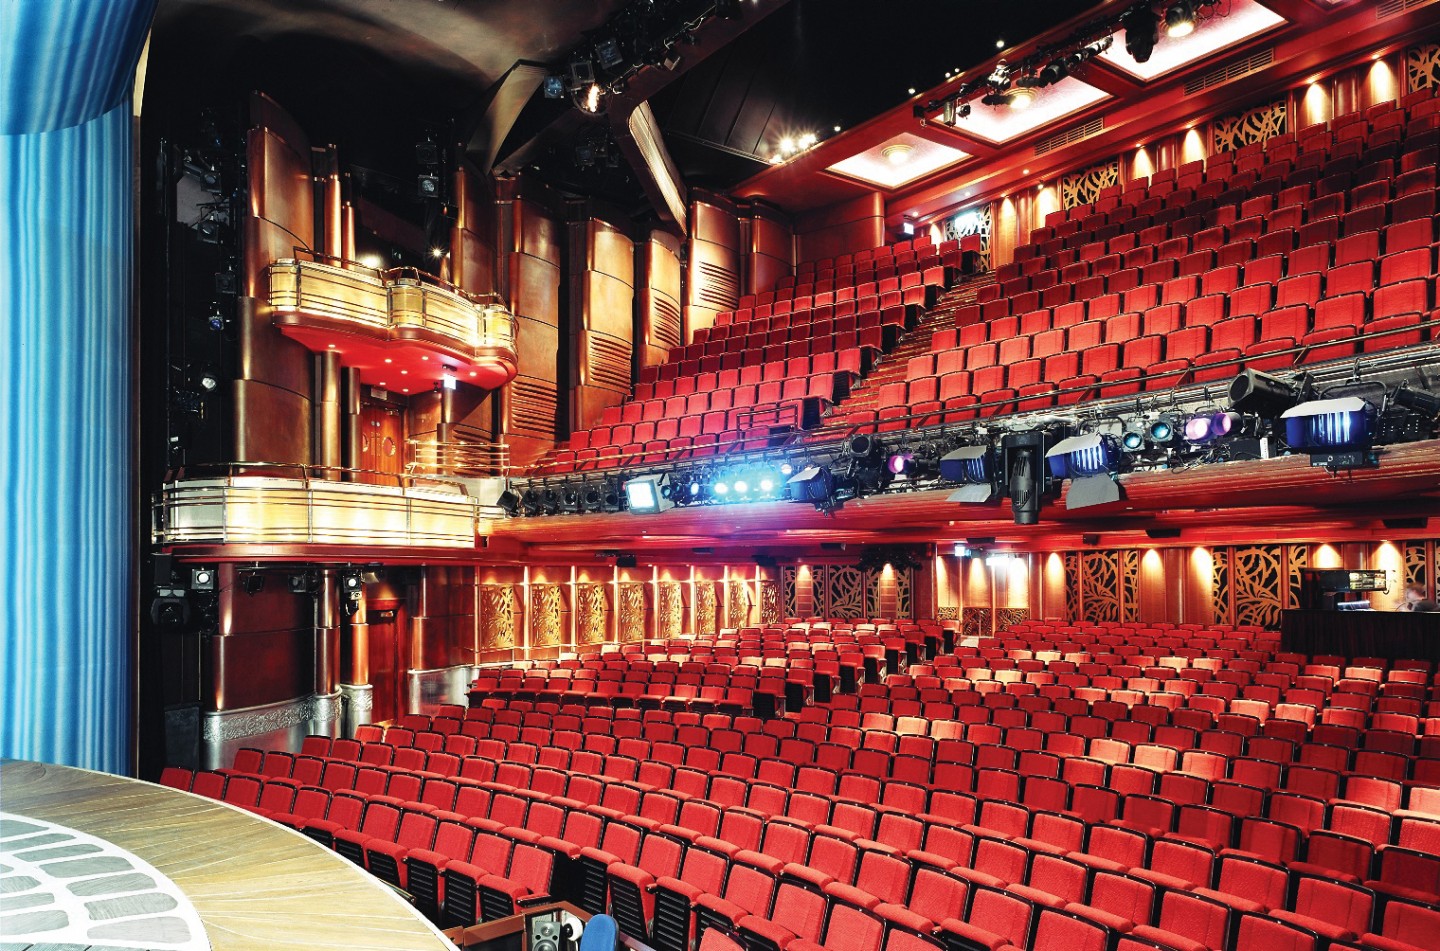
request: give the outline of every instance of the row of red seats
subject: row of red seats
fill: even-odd
[[[1121,205],[1138,204],[1147,197],[1166,194],[1165,185],[1171,189],[1189,187],[1206,180],[1204,173],[1212,169],[1220,175],[1229,175],[1231,168],[1242,171],[1259,170],[1278,161],[1312,161],[1316,153],[1323,155],[1339,143],[1347,154],[1363,153],[1364,146],[1371,143],[1382,147],[1391,141],[1397,130],[1403,138],[1410,138],[1434,127],[1432,119],[1440,110],[1440,100],[1435,99],[1431,89],[1421,89],[1396,102],[1380,103],[1365,110],[1340,115],[1328,122],[1319,123],[1293,133],[1284,133],[1212,157],[1155,173],[1146,180],[1133,181],[1127,186],[1114,186],[1101,192],[1096,203],[1053,212],[1047,216],[1046,225],[1052,227],[1085,219]],[[1371,133],[1380,133],[1372,140]]]
[[[608,407],[602,412],[601,425],[613,425],[619,422],[638,422],[646,418],[654,419],[654,408],[648,405],[649,401],[684,397],[745,384],[758,384],[778,371],[769,364],[760,364],[701,371],[695,374],[637,384],[631,400],[614,407]],[[783,363],[785,375],[801,375],[802,361],[809,364],[809,372],[814,374],[841,373],[852,379],[863,375],[872,357],[880,348],[872,342],[862,347],[826,351],[788,358]]]
[[[910,252],[923,252],[932,246],[931,236],[922,234],[890,245],[829,257],[807,260],[797,265],[797,272],[802,273],[811,273],[821,270],[885,261]],[[947,242],[934,247],[938,250],[954,250],[955,244]]]
[[[828,810],[808,815],[829,820],[812,826],[818,833],[827,826],[832,830],[839,830],[840,835],[828,837],[836,841],[830,847],[844,849],[847,840],[852,843],[858,841],[844,834],[855,830],[846,830],[845,825],[858,825],[859,832],[869,832],[862,841],[882,847],[862,856],[855,872],[854,883],[855,892],[844,892],[847,896],[860,895],[862,904],[882,898],[902,898],[910,874],[894,863],[900,861],[894,852],[898,850],[913,855],[917,845],[924,845],[928,851],[956,855],[960,860],[959,868],[968,869],[967,878],[973,882],[976,876],[991,876],[994,880],[985,884],[1004,888],[1010,884],[1026,881],[1027,870],[1043,853],[1055,857],[1057,853],[1034,851],[1023,834],[1018,839],[1011,835],[998,837],[966,833],[947,823],[939,827],[932,826],[929,830],[908,828],[903,813],[890,812],[879,818],[873,815],[869,820],[863,820],[863,812],[837,800]],[[1224,893],[1245,894],[1251,901],[1260,896],[1272,896],[1273,903],[1263,903],[1253,911],[1262,911],[1269,907],[1283,907],[1288,873],[1276,866],[1261,862],[1246,866],[1235,873],[1227,865],[1233,861],[1253,861],[1250,856],[1226,854],[1199,848],[1182,836],[1163,837],[1151,843],[1151,849],[1161,855],[1161,867],[1190,876],[1184,880],[1172,875],[1172,880],[1186,890],[1192,889],[1197,881],[1214,884]],[[658,797],[666,803],[658,813],[651,812],[656,796],[645,792],[643,801],[638,795],[632,795],[626,802],[640,814],[655,823],[679,820],[681,801],[671,797]],[[1105,835],[1099,838],[1093,827],[1089,839],[1103,838],[1114,841],[1109,844],[1097,841],[1094,847],[1130,856],[1136,836],[1122,825],[1097,829]],[[686,895],[690,909],[704,914],[704,909],[724,911],[726,906],[704,901],[702,889],[699,894]],[[1127,812],[1133,812],[1133,822],[1148,814],[1141,811],[1142,806],[1153,811],[1158,803],[1137,798],[1133,800],[1127,799]],[[515,808],[524,809],[524,804],[511,797],[503,823],[517,825],[524,821],[523,816],[515,812]],[[806,837],[804,825],[796,826],[796,821],[807,823],[802,814],[776,828],[780,831],[800,834],[802,843]],[[987,819],[998,824],[1005,824],[1004,813],[991,811],[988,816],[983,812],[974,816],[984,828]],[[751,805],[750,800],[756,796],[753,789],[745,794],[746,808],[759,811],[759,804]],[[1213,815],[1192,809],[1191,813],[1213,824]],[[807,861],[814,844],[810,843],[798,855]],[[525,779],[524,786],[533,787],[539,778],[533,774]],[[1149,868],[1152,878],[1171,874],[1156,868]],[[1245,882],[1245,889],[1233,888],[1237,877]],[[1375,884],[1387,891],[1393,890],[1381,880]],[[892,826],[883,832],[880,824],[888,820]],[[813,798],[806,800],[811,808],[819,804]],[[771,843],[769,847],[777,852],[782,846]],[[713,822],[720,812],[717,808],[709,821]],[[571,793],[568,783],[559,790]],[[773,838],[767,831],[763,838],[767,842]],[[737,787],[732,795],[739,796],[742,787]],[[885,855],[890,861],[881,861],[879,855]],[[846,824],[830,826],[831,821]],[[1135,803],[1133,810],[1128,807],[1130,801]],[[1256,885],[1264,885],[1262,889],[1255,891]],[[942,834],[944,845],[936,836]],[[869,837],[876,835],[883,837],[878,840]],[[823,887],[836,888],[827,882]],[[1225,899],[1220,896],[1219,901],[1224,905]],[[516,777],[513,769],[508,775]],[[889,845],[886,839],[898,844]],[[1199,863],[1208,863],[1203,869]],[[787,813],[792,807],[787,803]],[[487,809],[486,816],[493,813]],[[690,807],[694,802],[685,802]],[[1202,870],[1204,877],[1197,875]],[[728,885],[725,894],[729,895]]]
[[[817,289],[812,293],[799,293],[793,298],[719,313],[714,326],[696,331],[695,340],[701,342],[748,333],[759,323],[767,323],[770,327],[801,323],[820,317],[872,312],[902,305],[925,306],[933,302],[934,292],[952,283],[955,271],[937,263],[920,270],[911,271],[896,277],[839,287],[832,290]]]
[[[1194,273],[1180,274],[1179,261],[1116,272],[1103,278],[1088,278],[1092,285],[1083,299],[1060,300],[1073,294],[1076,288],[1063,284],[1039,293],[1027,292],[1011,300],[998,300],[956,309],[956,326],[961,329],[979,324],[986,327],[984,339],[1002,339],[1017,331],[1031,333],[1054,326],[1068,326],[1087,318],[1175,303],[1182,304],[1203,296],[1233,291],[1243,286],[1294,282],[1280,299],[1286,303],[1319,303],[1320,285],[1333,269],[1370,265],[1371,288],[1434,275],[1435,267],[1435,222],[1429,218],[1390,226],[1382,233],[1364,232],[1333,243],[1327,241],[1279,254],[1253,256],[1240,263],[1197,267]],[[942,348],[948,342],[939,336],[931,343]],[[1342,293],[1362,289],[1345,284]],[[1376,262],[1380,264],[1378,280],[1373,269]],[[1112,297],[1122,295],[1118,308]],[[981,340],[971,334],[969,344]]]
[[[1015,353],[1031,352],[1007,365],[995,343],[941,353],[967,368],[881,387],[876,411],[846,411],[844,418],[855,425],[878,422],[880,432],[1079,402],[1093,395],[1104,398],[1232,377],[1244,368],[1268,370],[1422,343],[1431,337],[1434,320],[1430,280],[1404,282],[1377,289],[1372,299],[1358,293],[1325,300],[1313,310],[1302,304],[1222,320],[1216,313],[1225,299],[1215,296],[1203,310],[1171,303],[1140,314],[1119,315],[1112,328],[1095,321],[1007,339],[1000,345]],[[1107,329],[1121,339],[1103,342]]]
[[[740,366],[753,363],[756,354],[772,360],[771,354],[795,355],[828,352],[828,345],[839,335],[858,334],[858,345],[879,351],[893,345],[896,335],[910,323],[913,310],[896,304],[883,310],[877,309],[859,313],[839,314],[808,312],[808,322],[783,325],[691,344],[670,350],[669,360],[678,366],[677,374],[681,377],[715,371],[702,369],[700,361],[710,359],[709,365],[724,366],[724,357],[740,355]],[[655,381],[662,379],[657,368]]]
[[[854,328],[832,329],[825,336],[771,343],[734,351],[721,348],[723,352],[650,366],[641,370],[641,384],[681,379],[704,373],[717,373],[723,370],[738,370],[744,367],[802,356],[823,354],[832,350],[843,351],[858,348],[869,351],[857,364],[862,373],[867,371],[875,353],[881,352],[893,335],[882,325],[880,316],[876,315],[860,330],[858,317]]]
[[[988,843],[981,843],[975,853],[971,853],[968,860],[966,860],[965,865],[978,870],[981,875],[985,875],[985,869],[998,870],[1002,867],[1018,870],[1014,865],[1005,866],[1005,862],[1013,857],[1017,856],[1017,852],[1022,855],[1023,853],[1016,849],[1008,849],[1000,844],[996,841],[988,841]],[[1177,862],[1185,862],[1184,866],[1188,873],[1194,873],[1195,866],[1194,863],[1197,862],[1197,856],[1183,852],[1176,856],[1171,857]],[[890,833],[881,833],[877,829],[873,819],[869,828],[872,834],[883,834],[889,839],[892,837],[899,837],[898,841],[902,844],[910,843],[910,841],[918,841],[920,840],[907,839],[901,831],[891,830]],[[848,816],[842,817],[840,813],[835,813],[835,810],[823,817],[839,821],[847,821],[853,825],[858,816]],[[1175,843],[1169,843],[1169,840],[1164,843],[1155,843],[1162,847],[1160,852],[1165,852],[1166,848],[1169,844],[1175,844],[1183,849],[1189,845],[1182,840],[1176,840]],[[1112,837],[1121,843],[1128,844],[1128,841],[1134,836],[1110,836],[1110,830],[1105,830],[1107,839]],[[1017,882],[1021,877],[1011,873],[1006,880],[1009,882]],[[1273,875],[1274,871],[1273,866],[1268,869],[1264,869],[1264,875],[1268,876]],[[672,802],[668,816],[675,817],[675,806]],[[891,813],[885,818],[890,818],[891,821],[901,821],[900,818]],[[999,821],[1000,813],[992,813],[990,818],[995,821]],[[871,883],[871,888],[878,890],[884,890],[876,883]],[[1201,813],[1196,813],[1202,818],[1208,818],[1207,814]],[[924,839],[928,840],[931,834],[924,834]],[[1139,800],[1135,800],[1135,804],[1144,804]],[[1277,889],[1269,888],[1267,892],[1273,892]],[[1284,888],[1279,888],[1279,892],[1282,896]],[[959,849],[949,849],[953,852],[959,852]],[[834,808],[840,807],[840,804],[836,803]],[[1139,812],[1137,809],[1135,815],[1139,817]],[[667,816],[667,814],[662,813],[661,817]],[[982,827],[984,825],[984,818],[982,818]],[[860,830],[862,831],[866,830],[864,826]],[[1194,849],[1189,849],[1189,852],[1194,852]],[[1225,878],[1228,878],[1228,873],[1225,873]],[[1222,882],[1221,887],[1224,891],[1224,886]],[[893,849],[898,846],[889,846]],[[1224,861],[1219,864],[1224,866]],[[815,814],[815,816],[821,816],[821,814]],[[1209,878],[1200,880],[1211,880]],[[913,836],[914,832],[909,835]],[[1024,862],[1023,858],[1020,862]]]
[[[1364,219],[1326,217],[1297,226],[1286,222],[1286,215],[1276,214],[1203,231],[1193,237],[1185,236],[1105,254],[982,288],[973,309],[963,307],[956,317],[959,325],[1054,307],[1108,293],[1121,293],[1145,284],[1162,284],[1175,278],[1205,275],[1216,268],[1247,266],[1256,260],[1285,257],[1283,268],[1288,275],[1326,270],[1334,264],[1374,261],[1380,257],[1381,232],[1387,233],[1387,254],[1432,248],[1436,193],[1433,186],[1412,203],[1403,198],[1390,205],[1375,205],[1362,210]],[[1107,246],[1126,243],[1114,238]],[[1262,219],[1270,230],[1261,230]]]

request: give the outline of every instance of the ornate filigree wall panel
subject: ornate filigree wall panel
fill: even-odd
[[[1413,540],[1404,542],[1404,576],[1403,585],[1420,585],[1428,594],[1434,594],[1430,587],[1433,582],[1434,571],[1430,561],[1429,553],[1431,544],[1423,540]],[[1397,597],[1403,592],[1396,592]]]
[[[914,569],[907,569],[896,576],[896,618],[913,618],[915,614],[913,593],[914,587]]]
[[[1122,586],[1121,610],[1123,622],[1139,621],[1139,607],[1140,551],[1136,549],[1126,549],[1121,552]]]
[[[1440,44],[1423,44],[1407,49],[1406,58],[1407,90],[1412,91],[1422,88],[1440,86]]]
[[[960,608],[957,606],[942,606],[937,609],[937,620],[942,621],[957,621],[960,617]]]
[[[865,616],[866,604],[866,586],[863,574],[858,567],[846,566],[829,566],[824,575],[826,616],[837,618],[859,618]]]
[[[1231,597],[1230,550],[1226,548],[1215,548],[1212,552],[1212,604],[1216,622],[1222,624],[1233,623],[1230,607]]]
[[[564,637],[563,628],[563,592],[559,585],[531,585],[531,607],[530,626],[532,647],[552,647],[561,645]]]
[[[1081,553],[1081,583],[1084,618],[1090,621],[1120,621],[1119,586],[1119,551],[1094,551]]]
[[[799,616],[797,601],[797,584],[798,568],[794,566],[781,566],[780,593],[780,602],[785,617],[794,618]]]
[[[1310,550],[1308,545],[1302,544],[1287,545],[1287,560],[1286,564],[1287,578],[1287,596],[1286,607],[1295,608],[1300,604],[1301,570],[1309,566],[1310,558]]]
[[[983,268],[988,270],[990,266],[993,224],[993,210],[991,205],[988,204],[965,210],[943,221],[943,236],[945,240],[958,240],[976,234],[980,239],[980,247],[979,254]]]
[[[618,638],[622,643],[644,639],[646,624],[646,599],[645,584],[640,582],[623,582],[618,585],[619,606],[618,621]]]
[[[684,611],[683,590],[680,582],[662,581],[657,584],[657,637],[673,637],[683,633]]]
[[[980,607],[974,608],[966,607],[961,612],[961,633],[963,637],[976,637],[989,636],[994,630],[994,613],[992,609],[987,607]]]
[[[598,644],[605,642],[607,627],[608,603],[606,585],[599,583],[576,583],[575,590],[577,631],[576,635],[578,644]]]
[[[777,623],[781,618],[780,600],[779,589],[775,582],[767,579],[760,582],[760,623],[765,624]]]
[[[694,633],[701,635],[714,635],[717,631],[717,607],[716,586],[714,582],[706,581],[695,583],[695,610]]]
[[[1235,623],[1259,625],[1266,628],[1278,628],[1283,598],[1282,546],[1235,547],[1232,552]]]
[[[867,605],[866,610],[868,617],[885,617],[908,618],[913,617],[913,568],[905,568],[904,570],[893,572],[894,595],[893,616],[884,594],[884,570],[866,570]]]
[[[507,584],[482,584],[480,588],[480,646],[482,650],[498,650],[514,648],[516,641],[517,617],[517,600],[514,586]]]
[[[1101,191],[1119,183],[1119,158],[1114,158],[1091,167],[1062,176],[1061,187],[1062,207],[1066,209],[1090,204],[1097,200]]]
[[[1066,552],[1064,557],[1065,604],[1068,620],[1079,620],[1081,616],[1080,585],[1080,561],[1079,554],[1075,552]]]
[[[752,604],[752,596],[750,585],[743,581],[733,580],[727,583],[726,626],[730,628],[738,628],[750,625],[750,612]]]
[[[1028,620],[1030,616],[1029,608],[1007,607],[995,609],[995,627],[997,632],[1005,630],[1014,624]]]
[[[1282,134],[1286,131],[1287,113],[1287,103],[1282,99],[1244,112],[1220,117],[1215,120],[1213,127],[1214,152],[1231,151],[1253,143],[1261,143],[1276,135]]]

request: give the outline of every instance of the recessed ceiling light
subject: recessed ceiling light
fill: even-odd
[[[1031,170],[1029,168],[1025,168],[1022,170],[1022,174],[1029,174]]]
[[[392,358],[385,358],[383,363],[389,364],[393,363],[393,362]]]
[[[477,371],[470,371],[469,376],[472,378],[479,376]]]
[[[913,95],[916,93],[916,89],[914,87],[910,87],[907,91],[909,95]]]
[[[400,371],[402,375],[408,375],[408,370],[403,369]]]
[[[1005,42],[1003,38],[1001,38],[996,40],[996,49],[1005,49]]]
[[[891,165],[902,165],[909,161],[914,147],[905,143],[896,143],[882,148],[882,154]]]
[[[836,125],[832,128],[837,133],[841,131],[841,127],[840,125]]]

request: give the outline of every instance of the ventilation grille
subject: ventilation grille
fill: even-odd
[[[589,383],[614,390],[628,391],[631,383],[630,365],[631,361],[631,347],[625,342],[591,332],[587,335],[589,340]]]
[[[697,264],[700,279],[696,295],[697,302],[705,307],[721,311],[734,310],[738,305],[738,277],[721,266],[702,261]]]
[[[1035,155],[1040,156],[1098,134],[1104,129],[1104,117],[1098,117],[1090,121],[1053,135],[1039,141],[1036,146]]]
[[[1382,20],[1435,2],[1435,0],[1381,0],[1376,7],[1376,14],[1377,20]]]
[[[650,344],[662,347],[675,347],[681,345],[681,315],[678,306],[668,298],[652,293],[650,300],[651,313]]]
[[[1184,89],[1185,95],[1192,95],[1259,71],[1271,65],[1274,60],[1274,47],[1258,51],[1249,57],[1238,59],[1207,73],[1192,77],[1186,81]]]
[[[537,435],[547,438],[553,438],[557,405],[556,387],[554,383],[530,378],[516,377],[509,386],[511,432]]]

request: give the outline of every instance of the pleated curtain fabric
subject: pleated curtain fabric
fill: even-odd
[[[0,471],[0,583],[5,595],[0,624],[0,756],[40,760],[120,773],[130,772],[133,677],[135,522],[133,299],[135,266],[131,99],[136,66],[153,11],[154,0],[0,0],[0,347],[0,398],[12,421]]]

